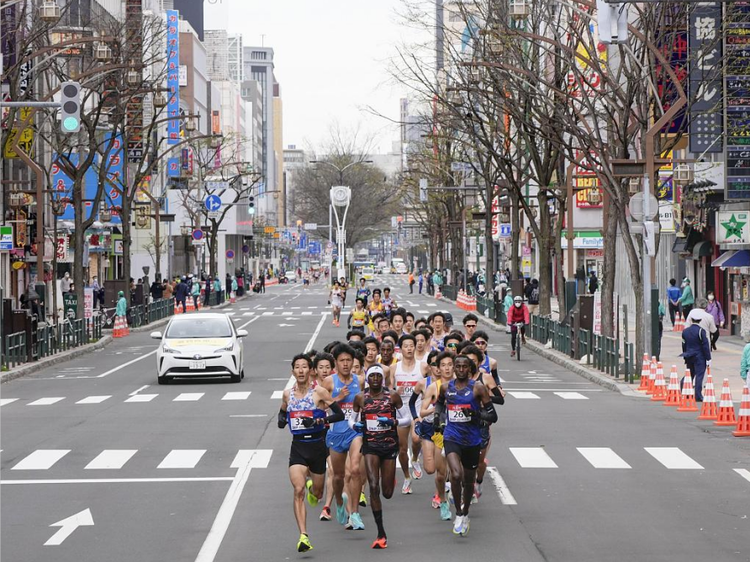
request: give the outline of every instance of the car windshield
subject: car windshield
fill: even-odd
[[[227,338],[232,336],[232,331],[229,322],[226,318],[201,318],[198,314],[185,319],[173,320],[169,327],[166,337],[169,338]]]

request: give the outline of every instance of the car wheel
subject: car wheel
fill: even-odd
[[[169,378],[165,376],[162,376],[157,378],[159,386],[160,385],[165,385],[170,383],[170,379]]]
[[[241,375],[241,379],[244,379],[245,377],[244,369],[243,371],[242,369]]]
[[[242,373],[234,375],[236,374],[231,375],[230,380],[230,382],[234,383],[238,383],[241,382],[242,378]]]

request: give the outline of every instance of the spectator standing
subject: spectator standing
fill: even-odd
[[[690,371],[693,379],[695,391],[695,397],[697,402],[702,402],[703,398],[702,393],[703,378],[707,367],[710,363],[711,359],[711,353],[708,333],[703,329],[695,318],[691,316],[687,319],[688,326],[682,333],[682,356],[685,362],[686,366]]]
[[[185,313],[186,311],[186,302],[188,294],[188,290],[187,281],[184,276],[180,281],[179,279],[175,289],[175,298],[177,302],[177,306],[182,305],[182,312]]]
[[[691,318],[703,328],[710,338],[718,329],[713,316],[706,311],[708,304],[708,300],[703,298],[696,301],[696,307],[689,313],[687,318]]]
[[[742,379],[745,383],[748,388],[750,388],[750,381],[748,378],[748,369],[750,369],[750,331],[746,331],[744,334],[744,339],[746,344],[743,350],[741,362],[740,367],[740,375]]]
[[[174,289],[171,283],[167,278],[163,279],[163,298],[168,299],[172,299],[174,294]]]
[[[231,291],[236,297],[239,286],[236,276],[232,276],[231,279]]]
[[[410,292],[410,294],[413,294],[413,288],[415,283],[415,279],[413,271],[409,272],[408,281]]]
[[[216,301],[217,305],[223,303],[222,292],[222,285],[220,280],[218,276],[214,278],[213,285],[213,291],[217,294]]]
[[[589,272],[588,290],[590,294],[594,294],[597,290],[599,286],[599,282],[595,272],[593,270]]]
[[[201,286],[200,282],[197,278],[192,280],[191,290],[191,294],[195,310],[199,310],[199,302],[201,290]]]
[[[115,314],[116,316],[125,318],[125,322],[127,323],[127,301],[125,295],[123,291],[118,291],[118,300],[116,305]]]
[[[694,306],[695,301],[691,286],[692,285],[688,277],[684,278],[681,286],[682,292],[678,302],[681,306],[683,318],[687,318]]]
[[[225,300],[229,300],[231,296],[232,290],[232,276],[228,273],[227,272],[225,279],[225,290],[226,288],[225,296]]]
[[[717,330],[711,333],[711,350],[716,351],[716,342],[717,342],[720,334],[718,328],[723,328],[725,324],[725,316],[720,302],[716,299],[713,291],[709,291],[707,294],[707,301],[708,301],[705,311],[713,317]]]
[[[539,288],[539,281],[536,279],[532,279],[525,289],[525,294],[527,301],[528,307],[530,314],[534,315],[538,314],[539,306],[539,297],[540,293]]]
[[[667,288],[668,310],[671,323],[674,327],[676,313],[680,310],[679,301],[681,294],[680,288],[676,286],[676,279],[673,278],[669,280],[669,287]]]
[[[210,296],[212,290],[213,284],[212,278],[208,277],[206,280],[205,284],[204,297],[204,305],[205,307],[209,306]]]
[[[424,277],[422,272],[420,270],[418,278],[418,291],[421,296],[423,289],[423,287]]]
[[[150,289],[150,293],[153,301],[159,300],[159,299],[163,298],[164,292],[164,285],[155,279],[151,285]]]
[[[259,275],[260,287],[260,291],[261,293],[265,293],[265,282],[266,280],[265,273],[261,271]]]
[[[60,282],[61,291],[63,295],[71,291],[72,280],[70,276],[69,272],[65,272]]]
[[[434,295],[434,275],[429,273],[429,270],[427,273],[427,285],[428,293],[430,296]]]

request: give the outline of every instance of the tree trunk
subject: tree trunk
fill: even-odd
[[[617,328],[613,320],[614,316],[614,284],[616,276],[616,251],[617,229],[617,206],[610,201],[604,211],[607,215],[606,228],[603,233],[604,243],[604,254],[602,278],[601,283],[602,331],[602,335],[610,337],[614,335]]]
[[[209,248],[209,263],[210,277],[215,279],[218,272],[217,248],[218,244],[218,234],[219,226],[216,222],[212,220]]]
[[[562,247],[562,232],[564,224],[563,218],[565,215],[565,202],[560,201],[558,216],[555,225],[554,233],[555,277],[557,282],[556,287],[556,293],[558,304],[559,315],[562,315],[565,308],[564,303],[564,287],[563,279],[564,275],[562,258],[563,254]]]
[[[627,220],[624,213],[617,213],[617,217],[622,234],[622,238],[625,246],[630,268],[632,286],[635,296],[635,319],[646,319],[643,294],[644,283],[641,268],[641,257],[627,224]],[[645,320],[635,322],[636,327],[635,342],[635,352],[634,357],[637,363],[638,358],[642,357],[644,350],[644,334]]]
[[[512,233],[511,238],[511,263],[510,265],[511,279],[518,279],[520,270],[519,256],[520,228],[519,205],[518,196],[515,190],[511,190],[511,229]]]
[[[131,221],[131,202],[127,194],[127,188],[122,198],[121,226],[123,246],[123,278],[125,282],[125,296],[129,307],[132,306],[129,281],[131,276],[132,258],[131,260],[132,236],[131,232],[132,226]]]
[[[84,289],[83,285],[84,277],[84,268],[86,265],[83,260],[84,252],[85,231],[83,227],[84,220],[85,207],[83,199],[83,187],[84,179],[81,177],[74,181],[73,190],[74,220],[75,229],[73,234],[75,258],[73,261],[73,279],[78,306],[77,307],[76,318],[83,318]],[[43,279],[43,272],[39,272],[40,278]],[[43,246],[37,250],[43,252]]]
[[[552,262],[549,258],[552,254],[552,234],[550,213],[547,192],[540,192],[538,197],[539,207],[539,227],[540,235],[538,238],[539,250],[537,258],[539,262],[539,271],[540,275],[539,284],[539,311],[540,315],[545,316],[551,314]]]

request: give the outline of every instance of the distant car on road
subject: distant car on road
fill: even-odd
[[[297,279],[296,272],[290,270],[285,273],[285,276],[289,284],[290,283],[296,283]]]
[[[401,274],[406,274],[408,271],[406,265],[403,263],[398,263],[396,266],[396,273]]]
[[[363,267],[361,273],[362,277],[366,280],[373,280],[374,278],[375,271],[373,267]]]
[[[193,378],[228,377],[233,382],[240,382],[244,377],[243,348],[241,339],[248,335],[247,330],[237,330],[231,320],[226,314],[214,313],[201,313],[173,317],[168,324],[163,335],[160,331],[151,332],[151,338],[161,340],[156,353],[158,384],[168,384],[173,378]]]

